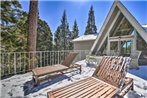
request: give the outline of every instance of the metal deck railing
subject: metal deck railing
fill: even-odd
[[[59,51],[42,51],[26,52],[6,52],[0,53],[1,59],[0,63],[1,67],[0,72],[1,70],[1,76],[14,75],[12,74],[24,73],[32,70],[33,68],[38,67],[48,66],[61,63],[69,52],[73,52],[73,50],[63,50]],[[74,61],[79,61],[85,59],[87,54],[89,53],[89,50],[74,50],[74,51],[79,53]]]

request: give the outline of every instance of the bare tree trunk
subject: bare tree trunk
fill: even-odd
[[[29,30],[28,34],[29,32],[28,37],[28,51],[34,52],[30,54],[32,55],[29,56],[31,56],[30,61],[31,59],[30,63],[31,61],[31,68],[34,68],[35,64],[34,62],[36,62],[34,60],[35,58],[36,44],[37,31],[37,27],[38,13],[38,1],[37,0],[33,1],[35,0],[30,0],[30,4],[29,15],[29,28],[28,32]]]

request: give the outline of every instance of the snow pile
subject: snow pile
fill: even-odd
[[[52,80],[49,80],[35,87],[32,86],[32,74],[31,72],[29,73],[17,75],[1,80],[1,91],[2,89],[1,95],[2,93],[1,98],[19,97],[23,97],[25,96],[31,98],[47,98],[47,92],[57,88],[62,87],[64,86],[80,80],[88,77],[92,76],[93,72],[95,71],[95,67],[91,65],[87,65],[84,60],[77,63],[82,65],[82,74],[78,74],[78,72],[75,72],[69,73],[65,75]],[[138,77],[128,73],[127,75],[128,77],[132,77],[134,80],[134,91],[129,91],[129,93],[123,98],[147,98],[147,81],[144,80]]]

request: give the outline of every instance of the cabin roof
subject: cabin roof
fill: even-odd
[[[72,42],[77,42],[84,41],[95,40],[97,36],[97,34],[91,34],[87,35],[83,35],[79,37],[72,40]]]

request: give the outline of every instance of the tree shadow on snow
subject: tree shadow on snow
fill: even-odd
[[[127,95],[128,97],[129,98],[142,98],[143,96],[144,95],[140,95],[135,92],[137,91],[129,91]]]
[[[31,80],[32,81],[28,81],[24,84],[23,88],[24,92],[24,96],[28,95],[28,94],[36,92],[51,85],[58,82],[63,80],[66,79],[70,80],[70,77],[69,77],[65,75],[59,77],[49,80],[48,80],[39,84],[35,86],[33,85],[33,81]]]
[[[96,64],[88,63],[87,62],[86,66],[92,68],[96,68]]]

